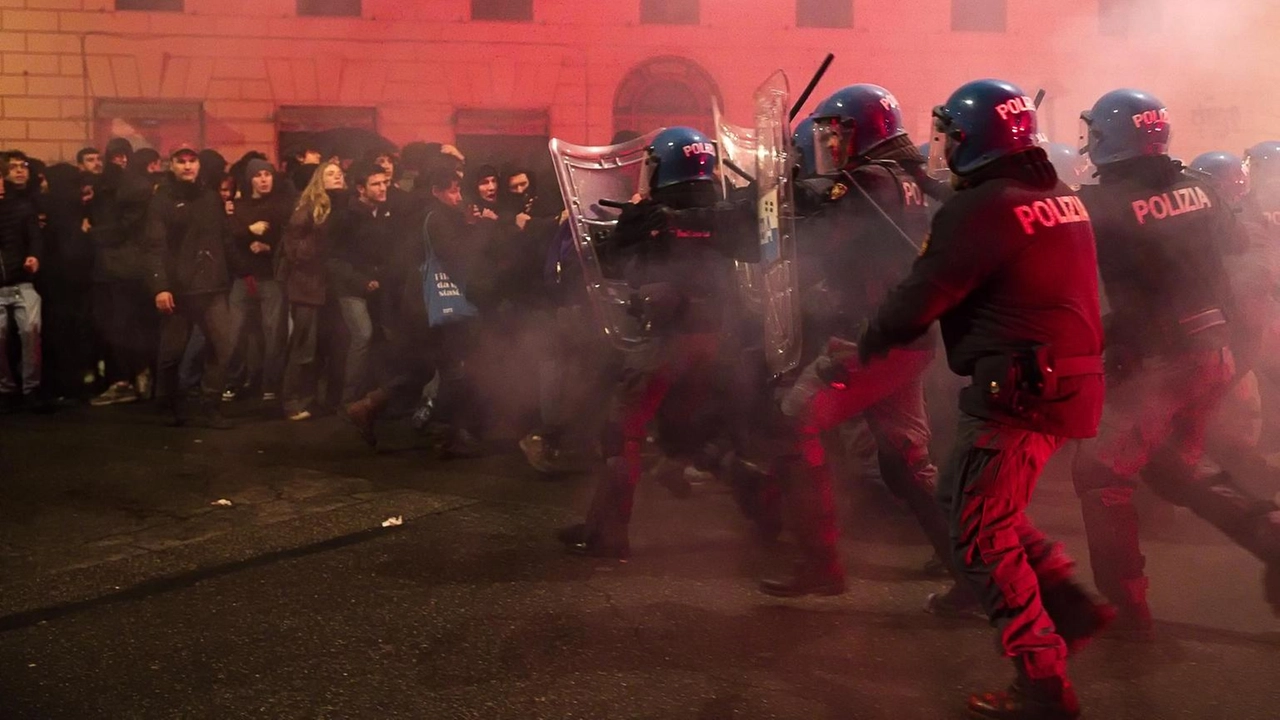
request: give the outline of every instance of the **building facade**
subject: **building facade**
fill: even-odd
[[[752,89],[775,69],[785,68],[797,93],[827,51],[837,59],[814,99],[846,83],[876,81],[897,94],[919,141],[926,140],[929,110],[964,80],[995,75],[1047,93],[1042,122],[1053,139],[1075,143],[1078,113],[1103,92],[1123,85],[1147,88],[1165,99],[1174,115],[1176,153],[1188,157],[1207,148],[1238,151],[1257,140],[1280,136],[1280,97],[1266,91],[1280,74],[1277,3],[1244,0],[754,0],[0,0],[0,148],[20,148],[42,159],[71,159],[79,148],[117,134],[162,147],[181,141],[212,147],[233,158],[253,148],[275,156],[299,133],[341,126],[371,128],[397,143],[426,139],[528,155],[543,147],[549,135],[589,144],[605,144],[617,129],[645,130],[674,122],[709,126],[713,97],[740,125],[750,122]]]

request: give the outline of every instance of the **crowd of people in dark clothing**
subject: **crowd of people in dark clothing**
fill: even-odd
[[[214,150],[177,146],[165,156],[116,137],[101,151],[85,147],[73,163],[45,164],[14,149],[0,154],[5,174],[0,205],[0,404],[6,412],[39,412],[77,405],[103,406],[152,401],[165,419],[177,425],[229,426],[224,409],[242,402],[241,416],[281,417],[300,422],[334,411],[347,417],[369,444],[376,444],[375,424],[386,409],[412,414],[417,428],[431,431],[448,454],[474,454],[495,423],[512,421],[520,435],[538,426],[538,383],[527,380],[554,351],[546,337],[561,290],[563,219],[558,191],[542,197],[534,172],[522,167],[469,166],[456,147],[425,142],[369,150],[350,158],[302,146],[279,167],[254,151],[231,164]],[[427,308],[438,279],[466,301],[459,315],[441,319]],[[517,377],[526,393],[508,392]],[[498,380],[476,383],[477,371]]]

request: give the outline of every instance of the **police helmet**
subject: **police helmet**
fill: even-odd
[[[817,174],[815,162],[814,122],[813,115],[803,119],[797,123],[793,132],[793,143],[797,156],[797,164],[801,177],[811,177]]]
[[[1265,141],[1252,146],[1245,151],[1244,160],[1247,170],[1252,181],[1258,183],[1268,183],[1280,180],[1280,141]]]
[[[1081,149],[1088,154],[1094,165],[1101,166],[1143,156],[1168,155],[1171,130],[1169,114],[1163,102],[1147,92],[1130,89],[1119,89],[1103,95],[1090,110],[1081,114]]]
[[[877,147],[890,140],[907,134],[899,104],[896,98],[885,88],[870,84],[855,84],[839,90],[819,104],[812,115],[814,120],[813,141],[818,152],[815,161],[817,171],[824,174],[835,172],[866,156]]]
[[[1215,189],[1231,203],[1236,204],[1248,193],[1250,177],[1243,160],[1238,156],[1225,152],[1206,152],[1193,159],[1190,165],[1192,170],[1206,176]]]
[[[1054,167],[1058,177],[1068,184],[1075,188],[1085,184],[1092,184],[1096,182],[1093,177],[1095,169],[1085,156],[1081,155],[1075,147],[1063,143],[1051,142],[1044,142],[1042,146]]]
[[[677,126],[661,130],[648,148],[648,157],[646,165],[647,189],[651,192],[684,183],[701,182],[714,182],[717,163],[717,149],[715,143],[698,130],[688,127]]]
[[[997,160],[1038,146],[1040,140],[1035,102],[1016,86],[1003,80],[985,79],[967,83],[954,92],[945,104],[933,109],[935,135],[943,145],[942,152],[951,171],[958,176],[969,175]]]

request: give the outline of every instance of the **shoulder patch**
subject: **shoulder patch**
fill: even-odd
[[[929,247],[931,237],[931,233],[927,233],[923,239],[920,248],[919,252],[919,256],[923,256],[927,251]]]
[[[848,192],[848,188],[844,183],[836,182],[829,191],[828,198],[833,201],[841,198]]]

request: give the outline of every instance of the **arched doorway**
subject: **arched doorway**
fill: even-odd
[[[711,133],[713,122],[713,97],[717,102],[721,98],[716,83],[699,65],[685,58],[674,56],[663,56],[648,60],[632,69],[620,83],[614,101],[614,132],[628,130],[644,133],[662,126],[686,125]]]

